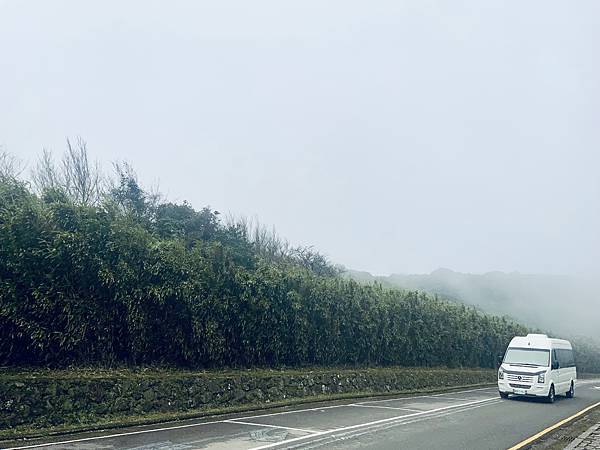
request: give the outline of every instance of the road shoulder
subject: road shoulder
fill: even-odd
[[[600,423],[600,404],[570,422],[563,425],[541,437],[529,445],[521,448],[531,450],[561,450],[566,448],[584,433],[594,426]]]

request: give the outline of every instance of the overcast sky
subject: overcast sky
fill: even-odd
[[[66,136],[83,136],[94,156],[104,163],[120,158],[132,162],[144,184],[158,182],[168,198],[260,219],[295,244],[313,245],[339,264],[376,273],[428,272],[440,266],[467,272],[505,271],[600,274],[600,5],[597,0],[569,2],[561,1],[299,1],[17,1],[0,0],[0,145],[33,165],[43,146],[62,153]]]

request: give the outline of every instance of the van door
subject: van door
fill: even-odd
[[[553,349],[551,353],[551,365],[550,378],[553,383],[555,387],[555,393],[557,394],[564,391],[563,385],[564,381],[560,377],[561,372],[560,365],[556,349]]]
[[[565,369],[564,372],[565,392],[568,392],[570,388],[570,384],[572,380],[576,380],[576,371],[573,353],[572,349],[564,349],[559,352],[559,358],[561,361],[561,370]]]
[[[559,366],[559,378],[560,388],[556,390],[556,392],[565,393],[569,390],[570,384],[570,378],[571,371],[570,364],[568,360],[567,350],[561,349],[554,350],[558,358]]]

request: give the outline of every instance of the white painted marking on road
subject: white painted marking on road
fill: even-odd
[[[344,407],[349,405],[345,404],[342,404],[340,405],[335,405],[319,407],[314,408],[310,408],[295,410],[285,411],[273,413],[263,414],[251,416],[240,417],[241,420],[250,419],[274,416],[292,414],[313,411],[317,411],[330,409]]]
[[[283,442],[268,444],[253,448],[250,450],[261,450],[275,447],[316,437],[336,433],[343,432],[355,429],[359,429],[365,427],[397,421],[404,418],[414,417],[427,414],[432,414],[441,411],[483,403],[499,399],[496,397],[491,397],[489,398],[470,402],[456,405],[450,405],[432,410],[409,414],[404,416],[397,416],[390,418],[382,419],[375,421],[324,431],[287,440]]]
[[[377,400],[368,400],[361,402],[357,402],[357,404],[370,403],[380,403],[393,401],[406,400],[410,400],[420,398],[425,398],[430,397],[436,395],[444,395],[444,393],[439,394],[434,394],[414,396],[399,397],[387,399]],[[497,389],[497,387],[488,387],[484,388],[481,388],[450,392],[449,394],[458,394],[477,391],[486,391],[495,392]],[[459,400],[465,400],[464,398]]]
[[[272,428],[283,429],[292,431],[296,431],[313,434],[319,431],[313,430],[303,429],[291,427],[275,425],[258,423],[248,422],[232,419],[230,420],[225,420],[224,423],[228,423],[245,425],[261,427]]]
[[[108,439],[132,435],[141,434],[187,428],[213,424],[224,423],[228,420],[219,420],[217,421],[205,422],[174,426],[165,427],[121,433],[92,437],[75,439],[63,441],[53,442],[8,448],[3,450],[19,450],[33,448],[48,447],[67,444],[97,440]],[[309,408],[300,410],[286,411],[275,413],[251,416],[239,417],[240,420],[279,415],[303,412],[329,409],[342,407],[348,405],[332,405],[315,408]]]
[[[409,408],[396,407],[384,406],[376,405],[356,404],[351,404],[347,406],[351,406],[354,407],[371,408],[389,409],[391,410],[402,410],[416,412],[421,412],[422,410],[413,409]]]
[[[595,384],[600,382],[600,380],[598,379],[592,379],[588,380],[584,379],[584,380],[579,379],[577,380],[576,381],[577,385],[582,385]]]
[[[464,398],[450,397],[444,396],[438,395],[440,396],[425,396],[425,398],[443,399],[454,400],[462,401],[466,400],[473,399],[472,397],[470,398]]]
[[[179,429],[211,424],[224,423],[221,419],[220,421],[214,421],[167,427],[147,430],[143,430],[128,432],[99,436],[61,441],[38,444],[34,444],[26,446],[12,447],[3,450],[17,450],[33,448],[48,447],[67,444],[97,440],[141,434]]]
[[[403,418],[407,416],[399,416],[397,421],[393,421],[382,425],[377,425],[360,429],[360,432],[355,432],[351,431],[343,434],[338,437],[335,435],[331,436],[333,442],[340,440],[346,440],[351,438],[355,438],[377,431],[383,431],[398,426],[407,425],[433,419],[444,417],[479,408],[504,403],[499,399],[480,405],[470,406],[451,411],[413,418],[412,420]],[[327,436],[310,442],[310,444],[316,443],[331,438]]]

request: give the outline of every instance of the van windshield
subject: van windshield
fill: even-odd
[[[537,366],[542,366],[546,367],[549,366],[550,351],[545,349],[515,348],[508,348],[504,358],[504,363],[516,365]]]

